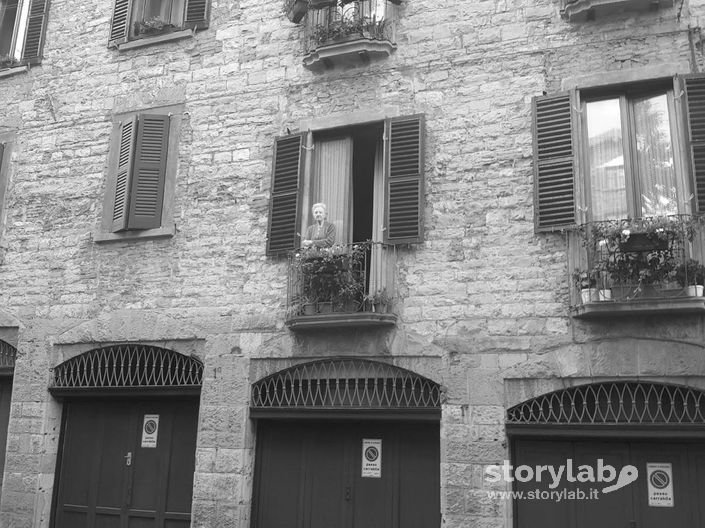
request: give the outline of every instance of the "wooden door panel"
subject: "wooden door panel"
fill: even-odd
[[[662,528],[666,526],[680,527],[697,526],[695,502],[704,490],[696,488],[696,480],[694,472],[690,469],[690,451],[692,444],[678,444],[674,443],[650,444],[634,442],[632,446],[632,463],[639,469],[639,477],[634,484],[636,495],[635,505],[637,525],[640,528]],[[674,507],[657,507],[648,505],[648,486],[647,465],[649,463],[671,463]]]
[[[399,447],[399,482],[404,484],[400,487],[399,502],[399,527],[414,528],[438,527],[440,523],[440,432],[438,424],[423,424],[422,428],[414,424],[410,424],[399,431],[400,438]]]
[[[94,402],[66,402],[62,447],[54,528],[188,528],[190,521],[191,495],[195,462],[195,450],[198,401],[104,401]],[[144,414],[159,414],[160,420],[157,448],[141,448],[141,437]],[[129,452],[131,457],[129,466],[126,457]],[[173,506],[171,512],[165,508],[168,504]]]

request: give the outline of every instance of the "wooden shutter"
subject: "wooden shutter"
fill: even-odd
[[[108,47],[113,47],[128,40],[130,28],[131,0],[114,0],[114,8],[111,23]]]
[[[125,230],[128,226],[129,196],[136,135],[137,131],[137,118],[133,117],[128,120],[124,121],[120,124],[118,153],[115,190],[113,205],[113,214],[111,230],[113,232]]]
[[[705,75],[687,75],[683,79],[683,85],[685,96],[685,107],[687,111],[687,129],[693,188],[695,196],[696,211],[701,214],[705,213]]]
[[[298,212],[300,197],[300,179],[302,159],[301,153],[303,137],[302,133],[276,138],[275,143],[269,221],[269,229],[267,247],[267,255],[278,255],[294,249],[298,246],[298,236],[296,230],[299,216]]]
[[[170,119],[169,115],[141,114],[139,118],[132,182],[130,186],[130,200],[128,229],[147,229],[160,227],[163,204],[164,186],[165,181]]]
[[[4,153],[5,145],[4,143],[0,143],[0,173],[1,175],[3,158]]]
[[[423,214],[424,180],[423,174],[424,158],[424,115],[414,115],[388,119],[385,124],[385,134],[388,139],[386,180],[386,207],[384,241],[390,243],[420,243],[423,239]]]
[[[186,0],[184,22],[184,26],[200,29],[208,27],[208,18],[207,16],[208,0]]]
[[[46,21],[48,9],[48,0],[31,0],[29,8],[29,14],[25,36],[22,59],[30,63],[39,63],[43,45]]]
[[[534,131],[534,192],[535,228],[536,232],[549,231],[575,225],[576,221],[575,210],[575,151],[573,136],[574,125],[573,108],[576,103],[574,92],[565,92],[554,95],[535,97],[533,103]]]

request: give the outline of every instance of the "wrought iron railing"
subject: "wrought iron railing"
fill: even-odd
[[[86,388],[200,387],[202,383],[203,363],[196,358],[183,355],[170,350],[152,346],[126,344],[105,347],[87,352],[63,362],[55,368],[52,388]]]
[[[17,354],[17,350],[15,347],[4,341],[0,340],[0,374],[6,375],[11,374],[14,370]]]
[[[355,244],[341,245],[325,248],[307,248],[290,253],[288,263],[287,320],[297,317],[330,313],[350,313],[363,312],[386,313],[391,311],[395,300],[395,287],[396,247],[381,243],[365,242]]]
[[[613,220],[584,224],[576,231],[583,250],[582,258],[578,259],[571,275],[575,304],[586,304],[596,302],[614,302],[675,297],[702,296],[702,286],[705,281],[705,267],[698,259],[699,250],[697,241],[702,233],[703,222],[700,218],[687,215],[668,216]]]
[[[276,373],[257,382],[252,386],[252,409],[293,408],[315,408],[397,409],[441,408],[441,389],[437,383],[402,368],[380,362],[351,358],[322,360],[300,364]]]
[[[345,41],[362,39],[395,41],[395,27],[397,16],[397,5],[389,0],[310,0],[306,16],[305,37],[305,49],[307,53],[319,47]]]
[[[543,395],[514,406],[507,411],[507,425],[570,424],[594,425],[599,424],[692,424],[705,425],[705,393],[694,388],[644,382],[622,381],[584,385],[560,390]]]

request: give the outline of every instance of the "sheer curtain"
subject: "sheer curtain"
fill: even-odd
[[[315,142],[314,155],[314,175],[311,187],[312,192],[310,204],[321,202],[327,205],[328,221],[334,224],[336,229],[336,244],[350,244],[352,237],[352,165],[353,141],[351,137],[327,139]],[[309,219],[308,225],[312,225],[314,221],[309,207],[306,213]]]
[[[380,243],[383,241],[383,229],[385,204],[384,173],[384,148],[383,138],[380,138],[377,144],[374,167],[373,192],[373,203],[372,246],[370,258],[370,271],[369,292],[373,294],[386,285],[385,276],[387,272],[386,267],[387,260],[384,253],[386,251]]]
[[[671,137],[667,95],[663,94],[658,96],[638,99],[633,102],[636,143],[636,162],[640,188],[641,216],[665,216],[679,213],[679,203]]]
[[[625,165],[622,135],[620,100],[617,98],[586,103],[587,112],[588,152],[590,172],[591,216],[592,220],[603,220],[624,218],[628,217]]]

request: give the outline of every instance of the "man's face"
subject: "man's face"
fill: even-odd
[[[324,208],[318,207],[313,210],[313,214],[314,218],[318,223],[322,222],[325,216]]]

